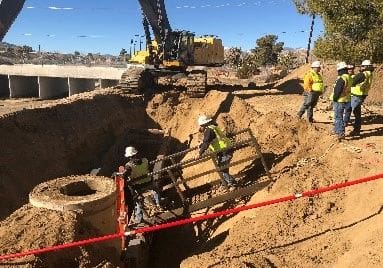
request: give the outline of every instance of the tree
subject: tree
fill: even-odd
[[[76,51],[75,50],[74,54],[77,58],[78,57],[80,56],[80,52]]]
[[[300,63],[299,58],[296,52],[288,51],[285,53],[281,53],[278,58],[278,65],[282,67],[282,68],[286,70],[290,70],[295,68],[299,66],[301,62]]]
[[[243,57],[243,53],[241,49],[237,47],[233,47],[226,50],[225,49],[225,54],[224,56],[225,60],[225,64],[229,66],[237,69],[242,65]]]
[[[274,35],[264,35],[266,36],[260,38],[256,41],[257,47],[251,51],[254,54],[257,65],[260,66],[274,65],[277,64],[278,60],[278,56],[283,49],[284,44],[283,42],[279,42],[277,43],[278,36]]]
[[[380,0],[334,0],[330,1],[316,0],[293,0],[299,12],[303,14],[317,14],[323,17],[325,28],[325,34],[316,41],[314,50],[314,54],[319,57],[325,59],[329,59],[344,60],[350,62],[360,62],[364,59],[370,59],[376,62],[383,62],[383,2]]]
[[[254,75],[258,73],[259,71],[256,57],[255,56],[253,53],[249,53],[244,56],[241,66],[237,71],[237,76],[241,79],[245,79],[249,78]]]

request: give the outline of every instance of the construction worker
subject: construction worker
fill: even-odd
[[[315,107],[321,94],[322,94],[324,90],[324,86],[323,79],[320,73],[321,69],[321,61],[314,61],[311,65],[311,70],[306,73],[304,77],[304,101],[297,115],[300,119],[306,111],[307,113],[307,118],[310,123],[314,123],[313,116],[313,110]]]
[[[351,89],[351,108],[355,118],[353,129],[349,135],[355,136],[359,136],[361,128],[362,121],[361,114],[361,107],[370,90],[373,76],[373,67],[370,60],[363,60],[360,73],[354,76],[353,83]]]
[[[334,131],[337,137],[340,142],[345,136],[345,130],[344,119],[345,111],[348,106],[351,99],[351,87],[352,81],[351,77],[348,72],[347,68],[347,64],[344,62],[339,62],[337,65],[338,77],[335,83],[334,89],[332,94],[330,98],[333,102],[333,108],[335,116],[334,125]]]
[[[345,127],[347,127],[350,121],[352,109],[351,106],[351,102],[348,102],[346,108],[345,107],[344,123]],[[351,81],[353,81],[353,79],[355,75],[355,65],[353,64],[348,64],[347,67],[347,71],[348,73],[351,77]],[[352,84],[352,82],[350,83]]]
[[[124,178],[126,182],[125,192],[125,196],[129,196],[129,191],[133,199],[135,210],[135,223],[141,223],[143,216],[143,196],[139,193],[144,190],[148,190],[152,192],[155,203],[158,209],[161,209],[160,205],[159,192],[158,187],[154,186],[151,177],[147,176],[149,169],[149,163],[147,158],[141,158],[138,156],[138,152],[136,148],[132,147],[126,147],[125,152],[125,156],[128,160],[125,166]]]
[[[199,151],[199,155],[202,156],[207,149],[211,152],[217,153],[216,158],[219,167],[223,178],[221,186],[228,187],[231,191],[236,187],[236,183],[234,178],[229,174],[229,168],[228,166],[232,158],[233,154],[232,146],[232,142],[218,126],[217,124],[213,122],[212,118],[203,115],[199,116],[197,121],[199,126],[199,130],[203,135],[203,141],[200,145]]]

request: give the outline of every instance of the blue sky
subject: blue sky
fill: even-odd
[[[39,43],[44,51],[73,52],[77,50],[81,52],[106,53],[117,55],[122,47],[129,51],[130,41],[137,34],[142,35],[141,15],[138,0],[27,0],[22,11],[3,41],[18,44],[27,44],[37,50]],[[237,46],[247,49],[255,47],[255,40],[266,34],[275,34],[279,36],[279,40],[285,42],[285,46],[292,47],[306,47],[311,18],[297,13],[291,0],[276,0],[272,1],[260,0],[165,0],[169,18],[173,28],[194,31],[197,35],[208,34],[214,34],[221,37],[226,47]],[[315,40],[323,29],[321,21],[317,20],[314,35]]]

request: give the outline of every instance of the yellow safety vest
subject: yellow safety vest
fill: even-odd
[[[371,71],[364,71],[365,79],[362,83],[358,84],[354,87],[351,88],[351,94],[357,96],[367,96],[369,91],[371,87],[372,80],[372,76],[373,76]]]
[[[142,158],[142,163],[139,165],[135,165],[130,163],[126,164],[131,168],[131,174],[130,179],[131,177],[131,183],[134,185],[138,185],[146,183],[151,181],[151,178],[148,176],[143,176],[147,174],[148,174],[149,168],[149,164],[147,159],[146,158]]]
[[[222,130],[217,126],[213,125],[211,125],[207,127],[215,132],[216,138],[210,143],[209,148],[211,152],[218,152],[226,149],[232,147],[232,141],[228,138],[226,136]]]
[[[343,103],[352,101],[351,100],[351,93],[352,77],[348,74],[343,74],[342,76],[338,77],[338,79],[342,78],[345,82],[345,84],[342,92],[341,95],[337,101]],[[334,93],[332,93],[330,97],[330,100],[333,100]],[[335,89],[335,84],[334,87]]]
[[[313,70],[310,70],[311,75],[313,80],[312,91],[323,93],[324,89],[324,85],[322,75],[318,73]]]

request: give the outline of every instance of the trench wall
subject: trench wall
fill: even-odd
[[[96,95],[63,102],[51,107],[20,111],[0,117],[0,201],[1,205],[0,212],[0,220],[8,215],[27,201],[28,194],[34,186],[44,181],[74,174],[84,174],[89,173],[91,169],[101,166],[101,156],[105,154],[126,129],[157,128],[157,124],[146,114],[145,105],[141,98],[126,97],[111,93]]]

